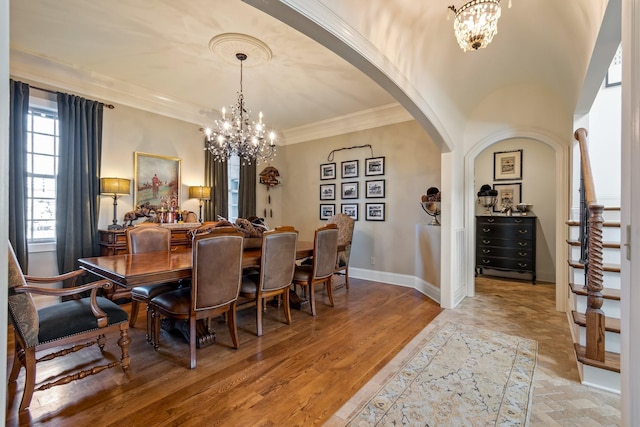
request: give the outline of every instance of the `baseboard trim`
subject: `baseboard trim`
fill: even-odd
[[[353,278],[368,280],[389,284],[397,286],[407,287],[415,289],[439,304],[441,300],[441,289],[432,284],[414,276],[380,271],[357,268],[349,267],[349,276]]]

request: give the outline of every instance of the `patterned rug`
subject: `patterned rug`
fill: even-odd
[[[446,323],[377,393],[347,422],[348,426],[514,426],[528,425],[533,387],[533,378],[537,354],[537,341],[531,340],[456,323]]]

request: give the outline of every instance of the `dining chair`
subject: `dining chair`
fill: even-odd
[[[126,229],[127,250],[129,254],[136,254],[150,252],[171,251],[171,231],[158,225],[151,225],[149,226],[138,226]],[[138,314],[140,302],[146,304],[146,312],[147,330],[146,335],[147,341],[151,341],[151,317],[148,305],[151,299],[160,294],[178,289],[182,285],[178,282],[166,283],[134,286],[131,290],[131,313],[129,321],[129,326],[134,327]]]
[[[287,325],[292,323],[289,299],[289,290],[291,286],[295,267],[296,250],[298,231],[291,227],[278,227],[274,230],[264,232],[262,239],[262,252],[259,270],[253,273],[244,275],[240,292],[240,296],[254,300],[256,309],[256,325],[257,336],[262,336],[263,332],[262,317],[266,307],[266,298],[282,297],[283,301],[282,305]]]
[[[25,366],[25,384],[19,411],[29,408],[34,391],[44,390],[90,376],[119,365],[127,373],[130,363],[128,348],[131,341],[128,335],[128,314],[113,302],[103,297],[97,297],[97,289],[110,289],[113,285],[109,280],[100,280],[75,287],[76,279],[85,274],[85,270],[78,270],[53,277],[41,277],[25,276],[21,270],[12,247],[9,244],[8,259],[8,305],[9,317],[13,326],[15,343],[13,363],[9,378],[9,384],[17,381],[21,368]],[[69,367],[67,363],[62,364],[62,373],[57,376],[48,372],[46,382],[35,389],[37,364],[74,353],[97,343],[102,353],[106,343],[106,335],[119,330],[120,337],[117,343],[121,350],[121,360],[104,360],[104,364],[87,366],[86,359],[75,369]],[[55,296],[77,296],[81,293],[90,291],[90,296],[53,304],[37,310],[31,294]],[[75,286],[61,289],[35,286],[27,283],[42,284],[52,284],[68,280]],[[72,345],[73,346],[44,355],[36,359],[36,353],[49,348]]]
[[[312,316],[316,316],[315,290],[315,286],[319,284],[325,284],[331,307],[334,306],[332,287],[331,282],[336,263],[336,258],[338,243],[338,228],[336,224],[328,224],[324,226],[316,229],[314,235],[314,241],[313,256],[311,261],[311,265],[299,265],[295,267],[293,284],[306,287],[309,291],[309,303]]]
[[[329,218],[328,223],[332,223],[338,225],[338,245],[345,248],[345,249],[338,252],[337,256],[336,265],[334,271],[335,274],[341,274],[340,272],[344,271],[346,289],[349,289],[349,279],[348,275],[351,246],[355,224],[355,220],[346,214],[339,213]]]
[[[236,322],[236,305],[239,294],[242,276],[243,234],[235,230],[215,229],[208,234],[194,236],[192,252],[192,278],[191,287],[160,294],[149,301],[153,320],[152,327],[154,349],[159,349],[160,321],[162,317],[189,322],[190,369],[196,368],[196,320],[209,318],[216,315],[225,314],[233,343],[233,347],[237,349],[239,345]]]

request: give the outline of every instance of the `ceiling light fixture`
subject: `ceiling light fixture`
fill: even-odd
[[[227,109],[223,106],[221,120],[216,120],[213,128],[207,127],[202,130],[205,136],[205,147],[213,156],[215,161],[223,162],[233,155],[237,155],[243,164],[251,164],[252,162],[269,161],[275,156],[276,147],[275,145],[276,135],[274,131],[267,131],[267,127],[263,122],[262,112],[259,113],[259,123],[251,122],[250,114],[246,107],[243,94],[243,61],[247,60],[247,55],[243,53],[235,53],[236,58],[240,61],[240,88],[237,103]]]
[[[458,9],[454,6],[447,7],[455,13],[454,26],[455,34],[459,45],[465,52],[471,49],[475,50],[486,47],[497,33],[497,24],[501,14],[500,0],[473,0],[468,2]],[[508,6],[511,7],[511,0]]]

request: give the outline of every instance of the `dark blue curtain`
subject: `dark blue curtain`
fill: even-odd
[[[22,271],[26,273],[28,269],[27,225],[26,186],[27,179],[26,174],[27,120],[29,105],[29,85],[21,82],[10,80],[10,118],[9,131],[10,135],[9,142],[9,204],[8,208],[9,240],[14,250]]]
[[[257,170],[257,166],[254,160],[253,164],[244,165],[241,161],[239,176],[238,207],[238,218],[248,218],[256,215],[256,192]]]
[[[216,221],[219,215],[228,219],[228,174],[226,162],[216,162],[209,151],[205,151],[205,186],[212,187],[211,195],[211,199],[204,202],[204,208],[203,221]]]
[[[59,165],[57,177],[56,226],[57,255],[59,272],[63,273],[77,269],[77,258],[97,256],[99,251],[98,240],[98,223],[100,188],[100,167],[101,163],[103,104],[72,95],[58,93],[58,114],[60,126],[60,146]]]

